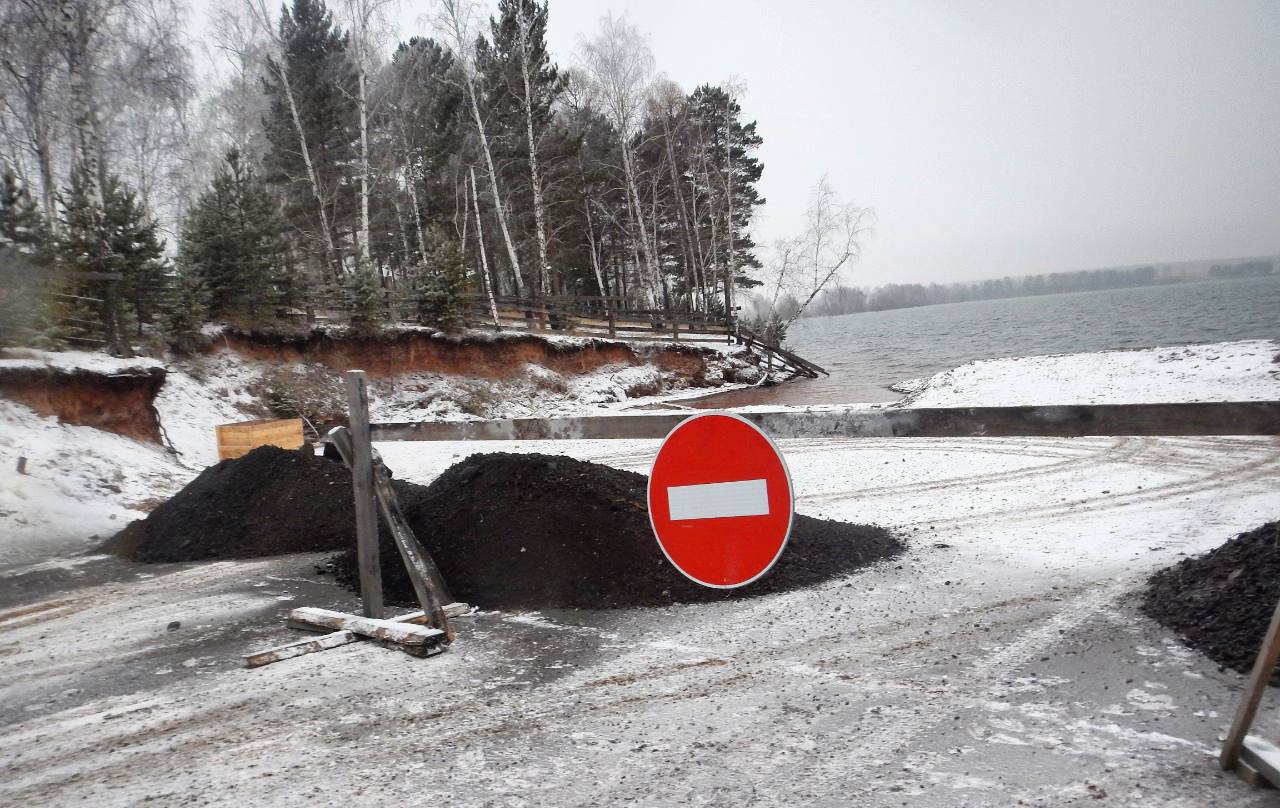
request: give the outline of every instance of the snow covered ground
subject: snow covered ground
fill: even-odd
[[[1280,400],[1280,345],[1268,339],[1200,345],[1093,353],[980,360],[922,379],[903,381],[892,388],[907,395],[896,406],[940,407],[959,406],[1006,406],[1052,404],[1156,403],[1186,401],[1225,401]]]
[[[216,459],[215,425],[266,416],[261,400],[265,382],[280,375],[280,366],[225,351],[171,364],[156,404],[165,437],[175,452],[89,428],[60,424],[21,405],[0,399],[0,564],[24,562],[58,551],[82,549],[143,514],[139,509],[170,495]],[[896,406],[968,406],[1034,403],[1105,403],[1195,400],[1280,400],[1280,346],[1267,340],[1184,347],[979,361],[907,385],[913,391]],[[602,367],[585,375],[563,376],[540,366],[531,365],[509,380],[469,379],[424,372],[371,382],[371,409],[374,420],[449,420],[488,417],[528,417],[605,413],[704,395],[707,388],[679,388],[679,381],[652,365]],[[0,361],[15,367],[82,368],[106,374],[159,365],[151,359],[119,360],[90,353],[25,351]],[[319,388],[310,394],[342,401],[341,379],[322,365],[290,367],[291,375]],[[749,379],[745,365],[728,352],[710,367],[710,381],[721,381],[726,371]],[[17,458],[28,457],[27,475],[16,473]],[[414,457],[436,457],[415,444]],[[383,451],[390,456],[403,450],[397,446]]]
[[[1272,805],[1275,797],[1218,772],[1213,755],[1238,698],[1241,677],[1204,660],[1136,611],[1133,594],[1151,571],[1280,515],[1280,438],[828,439],[783,440],[802,514],[884,524],[906,537],[910,551],[900,559],[821,586],[752,600],[618,612],[484,613],[457,621],[458,641],[448,653],[422,661],[363,642],[250,671],[240,668],[238,655],[297,638],[282,621],[295,604],[357,609],[355,598],[314,574],[315,557],[143,567],[103,557],[48,557],[83,548],[88,536],[122,524],[133,501],[171,492],[207,460],[212,433],[171,421],[227,418],[250,405],[260,369],[227,357],[178,374],[156,404],[179,454],[82,427],[60,425],[14,403],[0,404],[0,805],[260,804],[277,806],[701,804],[923,806]],[[1273,343],[1256,343],[979,363],[936,376],[916,394],[921,405],[1277,397]],[[476,451],[556,452],[645,472],[658,441],[383,443],[378,447],[397,476],[426,484],[459,458]],[[557,379],[531,370],[520,383],[547,395],[530,413],[620,406],[626,402],[583,403],[607,381]],[[375,418],[416,414],[438,380],[423,378],[375,394]],[[1280,712],[1263,710],[1258,731],[1280,738]],[[17,454],[32,458],[27,477],[13,471]],[[1068,370],[1099,375],[1068,384]]]
[[[804,513],[882,523],[905,534],[911,551],[900,559],[815,588],[744,601],[619,612],[485,613],[456,621],[459,640],[445,655],[421,661],[371,644],[355,644],[248,672],[238,666],[238,654],[294,639],[282,618],[296,604],[357,609],[356,599],[314,575],[314,557],[138,568],[89,558],[70,569],[20,571],[12,580],[30,591],[43,574],[60,576],[40,597],[0,602],[0,803],[16,805],[261,804],[274,806],[703,804],[921,806],[1266,806],[1275,798],[1219,772],[1213,755],[1238,698],[1241,677],[1205,660],[1136,612],[1132,594],[1151,570],[1207,548],[1280,512],[1280,442],[1275,439],[1089,439],[783,440]],[[382,444],[396,475],[426,482],[460,456],[475,450],[552,450],[643,472],[656,441],[596,441],[531,444]],[[1265,709],[1259,732],[1280,737],[1280,714]]]

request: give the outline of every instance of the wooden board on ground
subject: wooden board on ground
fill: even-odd
[[[300,640],[242,656],[246,668],[254,668],[319,651],[342,646],[361,640],[362,636],[353,631],[341,630],[318,637]],[[389,622],[425,625],[429,619],[427,614],[421,610],[391,618]],[[462,616],[471,611],[467,603],[450,603],[443,608],[445,613],[450,619]],[[298,627],[308,630],[327,630],[309,623]],[[441,643],[432,647],[434,652],[443,652],[444,648]]]
[[[218,425],[216,431],[219,459],[230,459],[237,458],[261,446],[270,445],[289,450],[298,449],[304,444],[303,423],[301,417],[291,419],[268,419]]]
[[[423,655],[433,652],[445,640],[445,633],[437,629],[410,623],[370,618],[331,610],[309,607],[302,607],[291,610],[288,621],[289,625],[296,628],[336,631],[349,631],[368,638],[395,644],[412,653]]]

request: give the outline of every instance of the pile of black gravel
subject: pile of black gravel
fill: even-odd
[[[686,579],[666,560],[653,537],[647,513],[644,475],[564,457],[533,454],[476,454],[449,468],[428,487],[394,480],[397,497],[414,532],[438,564],[454,598],[489,609],[610,608],[730,599],[812,586],[901,552],[902,545],[882,528],[796,516],[788,546],[769,574],[745,587],[729,591],[702,587]],[[343,585],[358,588],[351,475],[340,461],[264,446],[238,459],[224,461],[208,469],[143,520],[134,523],[107,542],[104,549],[141,562],[164,562],[248,558],[288,553],[339,550],[329,566]],[[380,530],[384,598],[390,603],[413,605],[415,594],[396,548],[384,526]]]
[[[315,456],[310,450],[290,451],[264,445],[236,459],[222,461],[208,469],[142,520],[133,523],[107,542],[103,549],[128,558],[146,562],[165,562],[244,558],[343,549],[354,542],[354,507],[350,473],[341,463]]]
[[[667,561],[654,539],[646,510],[646,476],[561,456],[498,453],[473,455],[449,469],[427,488],[401,504],[419,539],[436,560],[454,598],[488,608],[519,609],[558,608],[608,608],[722,600],[796,589],[829,580],[900,552],[903,545],[882,528],[797,516],[787,547],[769,574],[747,586],[733,591],[703,587],[688,580]],[[385,537],[381,548],[384,597],[388,602],[413,603],[414,592],[394,544]],[[351,549],[332,560],[339,582],[358,589],[356,553]]]
[[[1152,575],[1141,608],[1146,614],[1179,633],[1188,644],[1222,665],[1243,673],[1251,669],[1272,616],[1280,599],[1280,522],[1271,522],[1253,530],[1239,535],[1207,554],[1183,560]],[[1272,683],[1280,686],[1280,674],[1273,674]]]

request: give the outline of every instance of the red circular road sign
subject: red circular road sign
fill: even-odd
[[[707,587],[732,588],[746,585],[766,574],[781,554],[791,529],[794,500],[789,472],[780,451],[765,433],[741,416],[709,412],[683,420],[666,437],[651,468],[647,494],[649,516],[658,543],[668,559],[684,576]]]

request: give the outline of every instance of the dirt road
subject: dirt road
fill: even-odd
[[[1280,514],[1280,441],[1269,439],[1121,439],[783,442],[804,514],[893,525],[911,546],[898,561],[820,587],[743,602],[615,612],[484,613],[458,621],[459,641],[447,654],[423,660],[361,643],[250,671],[237,668],[238,655],[292,638],[281,617],[293,605],[355,607],[355,599],[315,575],[313,557],[145,568],[101,558],[73,559],[8,570],[0,594],[0,804],[11,805],[410,805],[865,805],[869,806],[1278,805],[1276,792],[1255,791],[1218,772],[1213,754],[1238,697],[1240,677],[1183,648],[1171,634],[1137,613],[1134,594],[1148,572]],[[379,447],[396,474],[423,483],[470,450],[547,451],[538,446],[396,444]],[[593,442],[553,446],[575,456],[647,472],[653,442]],[[1271,701],[1258,722],[1261,732],[1280,739],[1280,717]]]

